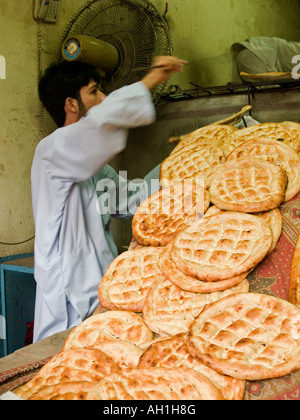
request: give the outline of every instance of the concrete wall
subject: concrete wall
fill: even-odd
[[[55,127],[48,115],[41,109],[37,95],[37,84],[40,71],[46,68],[55,58],[61,42],[64,29],[75,12],[87,2],[83,0],[61,0],[61,7],[58,21],[55,25],[47,24],[37,24],[32,18],[32,0],[0,0],[0,56],[5,58],[5,80],[0,70],[0,187],[1,201],[0,224],[0,242],[16,243],[31,238],[34,234],[34,228],[31,205],[30,170],[34,150],[40,139],[52,131]],[[171,83],[181,85],[182,89],[190,88],[189,81],[203,85],[214,85],[227,83],[231,77],[231,59],[229,51],[231,43],[257,35],[278,36],[299,41],[299,26],[300,6],[297,0],[168,0],[169,8],[167,16],[174,45],[174,54],[189,60],[190,64],[184,74],[173,77]],[[145,140],[141,151],[150,154],[149,163],[158,162],[166,151],[166,132],[162,132],[159,120],[156,131],[149,134],[155,142],[155,147],[151,147],[151,142],[147,141],[143,132],[136,133]],[[135,169],[139,172],[145,171],[150,165],[140,169],[133,164],[138,149],[134,139],[125,154],[115,163],[135,176]],[[0,256],[30,252],[33,250],[33,240],[20,245],[0,245]],[[165,0],[152,0],[154,4],[162,15],[165,10]],[[176,104],[180,109],[187,104]]]

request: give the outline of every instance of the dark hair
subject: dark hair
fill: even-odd
[[[54,64],[49,67],[41,78],[38,86],[39,96],[41,101],[51,116],[59,127],[64,126],[66,115],[64,110],[65,102],[68,97],[80,100],[80,89],[89,84],[91,80],[100,83],[100,75],[96,68],[86,63],[75,61],[71,62],[64,61],[58,64]]]

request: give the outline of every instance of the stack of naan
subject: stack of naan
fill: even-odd
[[[259,125],[241,130],[228,126],[215,125],[202,128],[184,137],[168,158],[161,165],[161,190],[151,196],[141,204],[133,219],[134,245],[112,262],[99,285],[99,300],[103,308],[73,330],[67,339],[61,353],[48,362],[32,380],[14,392],[23,399],[132,400],[240,400],[244,397],[246,381],[270,379],[286,375],[300,369],[300,312],[298,299],[300,279],[299,272],[299,248],[295,255],[293,269],[293,303],[260,293],[250,293],[249,274],[275,249],[282,230],[281,204],[295,197],[300,191],[300,125],[289,122]]]

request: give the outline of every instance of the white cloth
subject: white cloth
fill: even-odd
[[[32,200],[36,231],[35,248],[35,277],[37,288],[34,327],[34,342],[79,324],[95,310],[98,304],[98,287],[104,273],[115,256],[107,241],[102,219],[97,210],[97,194],[91,180],[112,158],[126,147],[129,128],[150,124],[155,120],[155,110],[150,93],[141,81],[113,92],[99,105],[94,107],[79,122],[59,129],[41,141],[37,147],[32,166],[31,178],[32,184]]]
[[[275,37],[252,37],[245,41],[233,44],[232,49],[235,55],[235,66],[238,74],[242,71],[252,74],[271,72],[291,72],[295,64],[292,63],[293,56],[300,55],[300,42],[290,41]],[[237,74],[234,74],[234,78],[236,79]]]

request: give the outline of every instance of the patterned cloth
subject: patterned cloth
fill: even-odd
[[[251,292],[257,292],[271,295],[288,300],[289,293],[291,266],[293,257],[298,236],[300,232],[300,194],[288,203],[283,204],[280,209],[283,219],[283,231],[280,239],[274,252],[267,257],[263,261],[251,274],[248,278]],[[300,400],[300,371],[291,375],[281,378],[257,382],[248,382],[245,397],[246,400]]]

